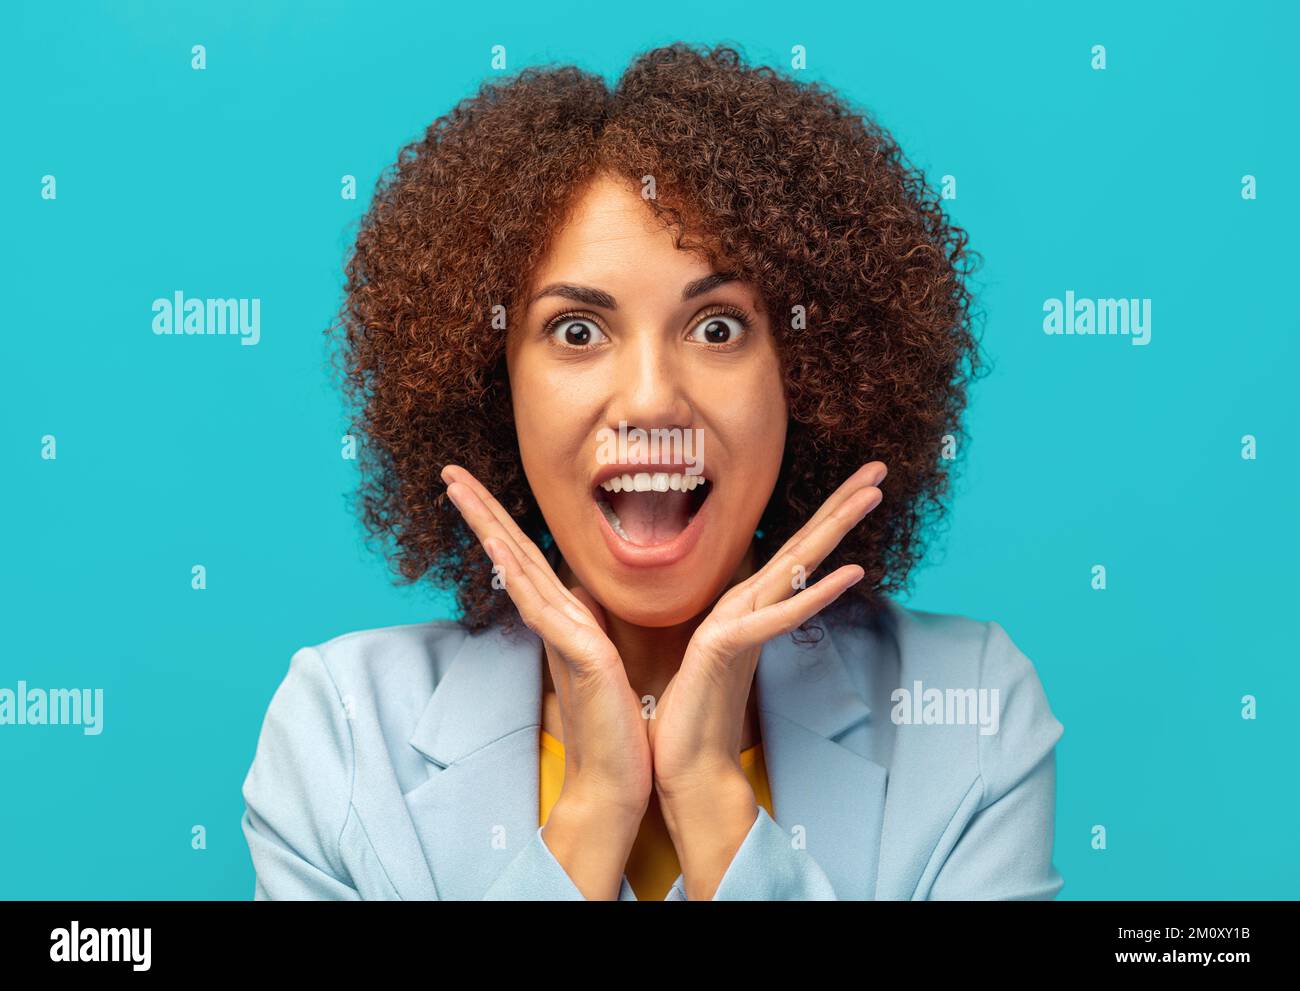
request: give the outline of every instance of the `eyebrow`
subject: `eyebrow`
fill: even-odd
[[[610,310],[617,310],[618,304],[612,295],[600,289],[568,283],[554,283],[546,286],[533,295],[528,302],[529,306],[545,296],[555,296]],[[739,279],[739,273],[728,271],[714,273],[688,283],[683,289],[681,299],[686,301],[708,292],[720,285]]]

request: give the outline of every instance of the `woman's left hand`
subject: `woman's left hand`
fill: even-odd
[[[860,565],[846,565],[794,594],[853,527],[881,502],[886,466],[878,461],[862,466],[827,499],[814,516],[756,573],[728,590],[692,635],[678,672],[668,683],[648,723],[656,794],[679,858],[689,900],[709,900],[758,814],[754,794],[739,762],[746,709],[763,643],[794,630],[826,607],[865,575]]]

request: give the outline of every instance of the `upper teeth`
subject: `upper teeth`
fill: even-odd
[[[629,491],[691,491],[706,481],[701,475],[685,475],[677,473],[637,473],[612,477],[602,482],[600,488],[612,492]]]

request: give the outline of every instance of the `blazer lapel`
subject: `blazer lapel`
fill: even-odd
[[[539,638],[525,629],[510,635],[495,627],[466,637],[422,713],[408,743],[427,759],[430,777],[404,796],[440,899],[478,900],[538,829],[542,648]],[[823,621],[824,637],[813,645],[798,645],[787,634],[763,645],[756,674],[760,728],[773,803],[773,819],[804,842],[842,899],[873,898],[888,772],[840,739],[872,713],[851,681],[833,638],[833,623]],[[625,877],[620,899],[636,900]]]
[[[797,645],[787,633],[763,646],[756,674],[761,735],[773,804],[773,819],[791,833],[792,843],[802,836],[809,854],[823,869],[841,900],[874,898],[887,778],[887,769],[839,740],[868,718],[872,712],[851,681],[834,638],[834,623],[823,617],[824,636],[814,645]]]
[[[539,639],[526,629],[510,635],[497,626],[466,638],[432,695],[408,742],[428,760],[430,778],[405,795],[440,900],[477,900],[532,837],[539,825],[539,747],[542,649]]]

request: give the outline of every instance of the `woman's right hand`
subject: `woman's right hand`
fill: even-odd
[[[653,785],[653,765],[643,710],[631,687],[618,652],[606,634],[603,610],[584,588],[566,589],[542,554],[487,489],[463,467],[448,464],[442,471],[448,494],[490,557],[525,625],[542,640],[561,713],[565,754],[564,783],[542,832],[549,849],[587,899],[618,898],[625,865],[648,805]]]

